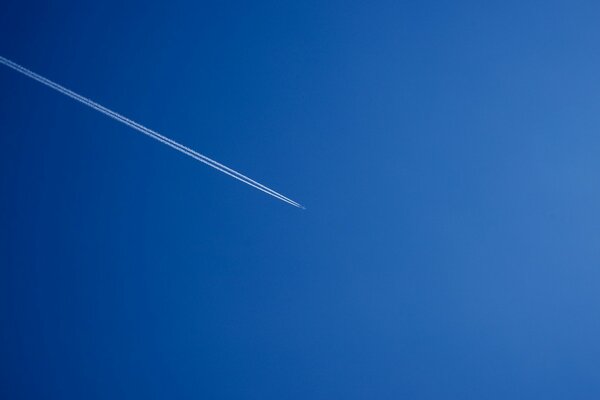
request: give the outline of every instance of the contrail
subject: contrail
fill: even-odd
[[[154,139],[220,171],[246,184],[289,204],[299,208],[306,209],[302,205],[275,191],[228,167],[181,144],[160,134],[105,107],[62,86],[29,70],[10,60],[0,56],[0,63],[61,93],[134,129]]]

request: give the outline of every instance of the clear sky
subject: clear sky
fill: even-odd
[[[600,4],[595,1],[431,1],[297,2],[73,1],[34,2],[6,0],[0,5],[0,54],[110,108],[238,170],[307,206],[307,211],[293,208],[176,152],[5,67],[0,66],[0,399],[204,398],[209,399],[510,399],[514,398],[595,399],[600,398],[600,205]]]

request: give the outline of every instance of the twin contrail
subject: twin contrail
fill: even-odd
[[[174,149],[195,159],[267,194],[296,207],[304,209],[304,206],[232,169],[177,142],[162,135],[103,106],[64,87],[27,69],[12,61],[0,56],[0,63],[61,93],[134,129]]]

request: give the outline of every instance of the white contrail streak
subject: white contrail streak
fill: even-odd
[[[0,56],[0,63],[61,93],[132,128],[154,139],[220,171],[238,180],[278,199],[296,207],[304,209],[302,205],[267,187],[236,171],[173,140],[168,138],[97,103],[29,70],[12,61]]]

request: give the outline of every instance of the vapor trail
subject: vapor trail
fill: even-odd
[[[72,91],[5,58],[0,55],[0,63],[61,93],[130,127],[154,139],[220,171],[242,182],[293,206],[304,209],[302,205],[271,189],[232,169],[179,143],[117,113],[95,102]]]

